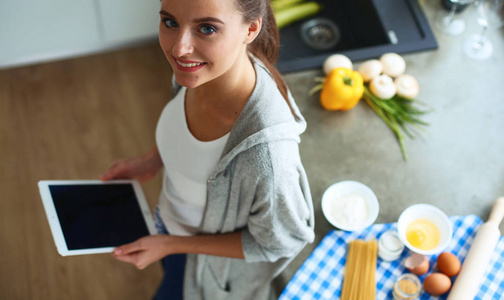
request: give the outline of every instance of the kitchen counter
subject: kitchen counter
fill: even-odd
[[[420,93],[417,99],[427,104],[433,111],[422,117],[431,125],[414,140],[405,137],[405,145],[409,160],[403,161],[398,143],[394,134],[363,100],[352,110],[345,112],[330,112],[322,109],[318,101],[318,94],[309,97],[308,92],[315,84],[313,78],[324,75],[320,69],[285,74],[285,78],[301,111],[308,123],[307,131],[301,136],[300,152],[310,182],[315,212],[316,241],[306,247],[284,272],[279,281],[284,286],[326,234],[333,228],[323,216],[320,203],[323,192],[333,183],[345,180],[354,180],[364,183],[374,191],[379,201],[380,210],[376,223],[389,223],[396,222],[401,212],[410,205],[417,203],[433,204],[450,216],[475,214],[486,221],[493,202],[504,193],[504,94],[502,87],[504,80],[504,29],[490,30],[486,34],[495,47],[492,57],[483,61],[475,61],[466,57],[462,51],[463,41],[471,34],[481,32],[476,20],[476,11],[471,6],[456,17],[466,19],[466,29],[463,34],[455,37],[443,35],[433,27],[439,46],[437,50],[403,55],[407,66],[406,72],[415,76],[420,83]],[[421,5],[432,28],[436,15],[442,10],[440,1],[436,0],[421,1]],[[355,69],[362,62],[354,62]],[[501,233],[504,228],[501,223]]]

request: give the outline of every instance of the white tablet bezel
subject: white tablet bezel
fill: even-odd
[[[101,184],[105,185],[110,184],[122,184],[126,183],[132,185],[146,225],[150,235],[156,235],[156,230],[153,218],[140,184],[137,180],[114,180],[105,182],[98,180],[42,180],[38,182],[39,189],[43,204],[58,253],[63,256],[104,253],[111,253],[115,247],[91,248],[87,249],[69,250],[66,243],[53,200],[50,191],[49,186],[58,185],[92,185]]]

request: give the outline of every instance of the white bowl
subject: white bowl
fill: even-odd
[[[451,240],[453,232],[452,224],[445,213],[436,207],[428,204],[416,204],[409,207],[402,212],[397,223],[399,237],[408,249],[416,253],[426,255],[431,255],[440,253],[447,247]],[[426,250],[419,249],[411,245],[406,238],[406,229],[409,224],[416,219],[424,219],[433,223],[438,229],[440,233],[440,242],[434,249]]]
[[[361,230],[373,224],[378,215],[379,209],[379,204],[376,196],[370,188],[363,184],[355,181],[343,181],[332,185],[323,194],[321,203],[323,214],[330,224],[339,229],[347,231],[352,231]],[[367,213],[360,213],[363,211],[361,208],[367,208]],[[345,209],[334,209],[337,207],[342,207],[342,204]],[[344,210],[348,213],[343,214]]]

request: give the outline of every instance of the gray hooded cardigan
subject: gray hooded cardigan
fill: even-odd
[[[270,73],[257,59],[254,64],[257,81],[251,96],[232,129],[226,146],[215,170],[208,180],[207,203],[198,234],[217,234],[238,231],[242,231],[242,243],[245,259],[234,259],[200,254],[187,256],[184,283],[184,298],[218,300],[223,299],[266,299],[271,296],[271,282],[301,250],[308,243],[314,241],[314,221],[313,206],[308,181],[299,154],[300,135],[306,128],[306,123],[289,92],[289,106],[281,95]]]

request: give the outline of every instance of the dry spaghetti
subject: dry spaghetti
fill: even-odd
[[[375,275],[377,259],[377,244],[376,240],[367,241],[359,240],[349,242],[342,291],[341,296],[341,300],[374,300],[376,296],[376,280]]]

